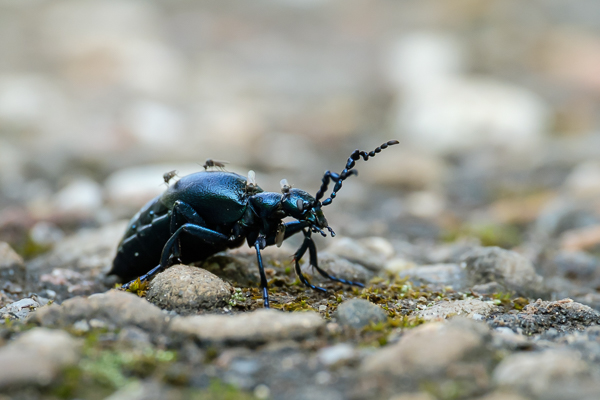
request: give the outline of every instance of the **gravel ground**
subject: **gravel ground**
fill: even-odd
[[[72,1],[41,2],[0,0],[0,389],[0,399],[182,399],[597,400],[600,396],[600,93],[600,7],[598,1],[560,2],[437,0],[417,2],[391,1],[246,2]],[[296,278],[292,257],[302,242],[296,236],[262,251],[272,310],[264,310],[255,252],[245,245],[187,265],[178,264],[126,292],[119,288],[118,277],[107,275],[129,220],[143,205],[185,175],[202,170],[206,158],[224,161],[224,169],[244,175],[254,169],[260,187],[279,193],[282,178],[314,195],[326,170],[340,172],[354,148],[369,150],[394,137],[401,143],[356,166],[360,176],[350,176],[325,214],[337,237],[316,239],[319,265],[335,276],[364,284],[364,288],[333,282],[317,274],[306,256],[300,261],[302,273],[327,292],[311,291]],[[163,175],[171,170],[176,174],[166,183]]]

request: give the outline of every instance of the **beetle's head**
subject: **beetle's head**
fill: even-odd
[[[288,187],[283,194],[282,203],[282,208],[286,215],[290,216],[296,219],[310,222],[311,227],[314,231],[318,231],[323,234],[321,228],[326,228],[333,234],[323,213],[321,203],[315,200],[315,198],[308,193],[299,189]]]

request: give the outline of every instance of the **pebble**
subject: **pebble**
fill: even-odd
[[[375,275],[372,271],[357,263],[352,262],[333,254],[324,251],[318,254],[318,261],[319,267],[335,277],[356,282],[365,283],[375,276]],[[330,280],[321,276],[310,264],[308,258],[307,258],[305,263],[301,267],[303,273],[310,275],[311,281],[318,282],[326,282]]]
[[[357,350],[351,345],[347,343],[340,343],[335,345],[323,348],[318,351],[317,356],[318,360],[325,365],[329,367],[334,365],[338,365],[349,361],[355,359],[358,355]]]
[[[118,328],[133,326],[148,332],[161,332],[166,329],[169,319],[160,309],[147,301],[133,294],[115,290],[111,290],[105,293],[97,294],[87,297],[75,297],[64,301],[61,305],[53,304],[49,306],[39,308],[36,312],[31,315],[29,321],[47,327],[69,327],[81,320],[87,320],[90,325]]]
[[[465,316],[472,319],[481,320],[487,317],[494,312],[498,312],[502,309],[495,305],[490,301],[484,301],[476,299],[465,299],[467,300],[447,301],[443,301],[436,304],[423,310],[419,310],[415,313],[425,320],[430,320],[445,319],[456,316]]]
[[[466,275],[464,269],[457,264],[435,264],[433,265],[424,265],[400,271],[399,276],[401,278],[409,278],[409,280],[415,284],[435,284],[447,286],[451,286],[453,289],[458,290],[466,286]]]
[[[378,237],[372,237],[358,240],[346,237],[342,238],[338,238],[325,250],[329,253],[337,255],[350,261],[362,265],[369,270],[377,272],[383,268],[386,261],[394,255],[394,249],[392,244],[386,239]]]
[[[422,378],[448,373],[454,366],[469,360],[477,359],[484,363],[492,356],[487,347],[490,335],[489,330],[484,323],[457,317],[445,323],[433,322],[415,328],[406,332],[397,343],[388,346],[367,357],[361,367],[364,372],[369,374],[378,373],[387,373],[398,376],[410,376]]]
[[[200,311],[219,308],[227,305],[234,292],[233,286],[211,273],[203,269],[180,264],[175,265],[160,273],[152,280],[146,296],[147,300],[163,309],[175,311],[182,315],[196,314]]]
[[[224,315],[203,315],[180,317],[175,318],[170,325],[170,333],[194,337],[202,342],[238,344],[253,344],[292,339],[296,340],[305,339],[316,335],[321,328],[325,325],[325,321],[315,312],[285,313],[270,309],[260,309],[253,312],[230,316]]]
[[[24,281],[26,272],[24,261],[11,247],[7,242],[0,242],[0,279],[15,282],[21,283]]]
[[[556,254],[553,260],[559,275],[572,280],[576,280],[585,283],[596,274],[600,266],[600,261],[592,255],[582,251],[575,251],[571,252],[567,251],[561,251]]]
[[[40,305],[38,302],[30,298],[25,298],[20,300],[6,306],[0,309],[0,319],[14,319],[21,320],[25,318],[29,315],[31,311],[35,311]]]
[[[125,230],[126,221],[118,221],[96,229],[86,229],[66,238],[55,245],[53,250],[30,261],[27,265],[27,271],[37,273],[50,273],[55,269],[69,269],[75,271],[95,271],[98,275],[102,272],[108,272],[112,265],[112,261],[115,255],[117,246]]]
[[[373,324],[383,323],[387,321],[387,314],[382,308],[368,301],[369,300],[355,298],[350,300],[345,301],[339,305],[335,313],[335,316],[338,324],[356,329],[361,329],[370,325]]]
[[[0,349],[0,365],[4,366],[0,371],[0,387],[35,384],[40,385],[49,385],[63,368],[76,364],[80,357],[81,342],[64,331],[44,328],[35,328],[20,335],[12,342]]]
[[[527,394],[538,396],[551,394],[558,386],[569,381],[579,382],[589,377],[591,369],[576,351],[564,349],[553,349],[540,352],[526,352],[513,354],[504,359],[496,368],[493,373],[493,381],[502,388],[513,389],[518,389]],[[575,396],[570,398],[580,398]]]
[[[536,297],[544,293],[542,281],[542,277],[537,274],[531,262],[521,255],[515,252],[502,249],[498,247],[480,247],[464,255],[462,265],[466,272],[470,285],[476,285],[496,282],[503,286],[507,291],[514,291],[517,295],[524,296]]]

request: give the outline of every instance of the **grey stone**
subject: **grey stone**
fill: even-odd
[[[320,362],[327,366],[337,365],[357,358],[358,354],[357,350],[351,345],[347,343],[341,343],[320,349],[317,354],[317,357]]]
[[[26,318],[30,312],[38,308],[40,305],[38,302],[30,298],[26,298],[10,304],[0,310],[0,319],[16,319],[20,320]]]
[[[464,364],[468,362],[480,363],[483,370],[491,357],[491,353],[487,347],[490,336],[489,330],[485,324],[462,318],[457,318],[445,323],[434,322],[423,325],[406,332],[397,343],[385,347],[368,356],[362,365],[363,372],[370,373],[386,373],[399,376],[410,376],[422,378],[446,373],[457,363]]]
[[[203,269],[184,265],[175,265],[157,275],[152,281],[146,296],[147,300],[163,309],[172,310],[184,315],[194,314],[202,310],[208,310],[227,305],[234,291],[232,286],[215,275]]]
[[[590,367],[576,351],[564,349],[554,349],[541,352],[530,352],[513,354],[504,359],[496,368],[493,373],[493,381],[502,388],[517,389],[533,396],[540,396],[551,392],[564,383],[575,381],[584,381],[590,377]]]
[[[402,278],[408,277],[410,281],[416,284],[436,284],[450,286],[457,290],[466,286],[466,275],[464,269],[457,264],[437,264],[433,265],[424,265],[402,271],[398,274]]]
[[[123,328],[129,326],[135,326],[149,332],[161,332],[166,328],[169,318],[157,307],[143,299],[133,294],[115,290],[104,293],[92,295],[87,298],[83,297],[76,297],[65,301],[60,305],[53,304],[39,309],[31,315],[30,321],[44,326],[57,327],[68,327],[81,320],[87,320],[91,326],[98,326],[98,322],[109,327]]]
[[[594,326],[600,324],[600,312],[593,309],[588,306],[575,302],[569,298],[557,301],[545,301],[539,300],[524,307],[522,311],[516,314],[498,314],[487,322],[494,327],[507,327],[516,332],[528,335],[544,333],[550,329],[553,329],[560,333],[566,333],[578,330],[583,330],[589,326]]]
[[[97,274],[107,272],[111,268],[118,244],[125,230],[127,221],[118,221],[104,226],[98,229],[86,229],[66,238],[55,245],[52,251],[28,262],[27,267],[28,272],[39,274],[49,274],[56,269],[66,269],[78,272],[86,272],[93,271]]]
[[[477,299],[464,299],[466,300],[447,301],[443,301],[436,304],[423,310],[418,310],[415,314],[426,320],[443,319],[455,316],[465,316],[473,319],[480,320],[490,315],[491,313],[500,311],[501,309],[490,301],[485,302]]]
[[[21,256],[18,255],[7,242],[0,242],[0,280],[6,280],[15,283],[24,283],[26,271],[24,262]]]
[[[580,251],[561,251],[554,257],[554,261],[558,274],[566,278],[574,280],[578,280],[584,283],[596,274],[600,263],[597,258],[587,253]]]
[[[465,255],[463,259],[463,265],[466,271],[468,280],[470,285],[476,285],[496,282],[504,287],[508,291],[513,291],[518,295],[529,297],[537,297],[545,293],[542,282],[542,278],[536,272],[531,262],[521,255],[515,252],[502,249],[498,247],[482,247],[473,250]]]
[[[486,295],[488,296],[497,293],[501,293],[506,289],[501,285],[495,281],[487,283],[476,285],[471,288],[472,292],[479,295]]]
[[[387,321],[387,315],[382,308],[364,299],[351,299],[340,304],[335,312],[335,316],[339,324],[344,326],[351,327],[355,329],[361,329],[373,323],[381,323]]]
[[[322,252],[318,254],[318,259],[319,267],[323,269],[328,273],[338,278],[356,282],[365,283],[375,276],[373,272],[360,264],[352,262],[339,256],[326,252]],[[318,282],[326,282],[330,280],[321,276],[315,269],[311,267],[308,260],[302,265],[302,271],[311,277],[311,281]]]
[[[72,337],[64,331],[41,328],[36,328],[22,334],[6,346],[0,349],[0,372],[0,387],[35,384],[40,385],[47,385],[55,378],[62,368],[76,364],[80,356],[81,341]]]
[[[342,238],[338,238],[325,250],[328,252],[344,258],[352,262],[360,264],[372,271],[379,271],[383,268],[387,260],[391,258],[394,254],[394,250],[392,244],[384,238],[374,237],[358,240],[346,237]]]
[[[316,335],[320,328],[324,326],[325,322],[317,313],[310,312],[292,313],[285,313],[269,309],[261,309],[254,312],[230,316],[224,315],[209,315],[178,317],[173,320],[170,326],[170,333],[194,337],[203,342],[218,342],[248,344],[252,344],[291,339],[298,340]]]

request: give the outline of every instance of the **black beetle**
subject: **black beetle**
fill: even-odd
[[[200,261],[220,251],[241,246],[245,240],[249,246],[256,249],[264,306],[269,307],[267,283],[260,251],[267,246],[275,244],[279,245],[287,238],[302,231],[305,237],[301,246],[294,255],[295,270],[302,283],[311,288],[325,292],[323,288],[311,284],[301,272],[299,261],[308,249],[311,265],[323,276],[334,281],[360,286],[364,285],[331,276],[317,265],[317,249],[310,234],[317,232],[326,237],[324,229],[335,235],[323,214],[322,207],[331,204],[345,179],[356,173],[355,162],[362,157],[365,161],[389,146],[399,143],[392,139],[370,152],[355,150],[348,159],[345,169],[339,174],[326,171],[323,177],[321,186],[314,198],[307,192],[291,187],[282,179],[282,193],[264,192],[255,182],[252,170],[248,178],[231,172],[219,171],[204,171],[184,176],[161,195],[150,201],[132,218],[120,243],[110,273],[127,281],[138,277],[143,281],[148,279],[177,260],[183,263]],[[336,183],[330,197],[321,202],[331,180]],[[292,217],[295,221],[283,223],[284,217]],[[122,287],[127,289],[132,281]]]

